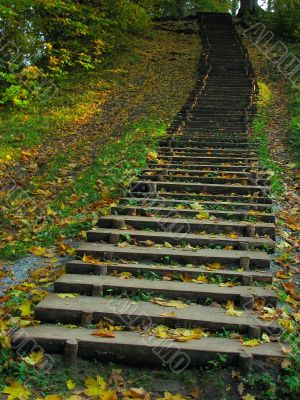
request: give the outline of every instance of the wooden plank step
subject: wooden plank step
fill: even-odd
[[[243,186],[256,184],[260,186],[266,186],[271,184],[270,180],[261,178],[245,178],[239,177],[235,178],[227,177],[229,178],[215,177],[201,177],[186,174],[182,175],[178,174],[162,173],[157,173],[153,172],[151,173],[139,175],[139,180],[150,180],[154,182],[160,181],[163,182],[182,182],[199,183],[218,184],[239,185]]]
[[[220,165],[210,164],[203,164],[191,163],[187,164],[175,163],[171,163],[167,162],[162,164],[150,162],[148,164],[148,168],[155,169],[185,169],[190,171],[193,170],[200,170],[198,171],[204,170],[219,171],[226,172],[224,171],[238,172],[253,173],[251,172],[258,173],[267,173],[266,168],[259,166],[254,167],[248,164],[234,165],[229,165],[225,163]]]
[[[120,205],[132,205],[130,206],[139,205],[147,206],[147,204],[156,205],[168,206],[170,205],[174,206],[183,205],[187,207],[195,203],[195,200],[188,200],[164,199],[152,197],[143,199],[144,198],[132,197],[125,197],[120,199]],[[207,201],[199,200],[198,203],[202,205],[207,209],[219,209],[216,207],[220,207],[227,208],[233,210],[237,209],[246,210],[259,210],[269,212],[271,211],[272,205],[268,204],[248,203],[231,202],[219,201]]]
[[[243,194],[249,195],[254,193],[263,194],[270,194],[270,188],[263,186],[253,186],[255,185],[242,186],[234,184],[233,185],[219,184],[207,184],[187,182],[155,182],[144,180],[146,181],[137,181],[131,184],[131,190],[134,192],[140,191],[145,192],[151,192],[154,184],[157,190],[164,189],[171,191],[191,191],[197,193],[202,192],[207,193],[230,194],[234,193]]]
[[[159,218],[143,216],[118,216],[110,215],[101,217],[98,224],[101,228],[115,228],[119,229],[126,228],[126,224],[132,228],[139,229],[143,229],[146,227],[151,229],[163,231],[172,234],[176,232],[188,233],[204,231],[208,233],[230,233],[235,232],[241,236],[251,236],[246,233],[252,231],[255,231],[250,234],[262,236],[268,235],[274,240],[275,232],[275,225],[272,223],[259,223],[261,222],[252,223],[229,221],[221,221],[205,220],[170,218],[161,217]]]
[[[158,159],[174,162],[172,161],[188,162],[211,163],[228,163],[239,164],[237,163],[243,164],[248,163],[252,165],[257,162],[258,162],[258,158],[257,157],[249,156],[241,158],[242,157],[228,156],[224,155],[223,157],[221,156],[188,156],[164,155],[160,155]]]
[[[78,344],[78,356],[85,358],[125,363],[135,365],[164,366],[168,365],[173,371],[180,372],[191,366],[205,365],[210,361],[219,359],[220,355],[226,356],[228,365],[237,365],[242,364],[243,355],[247,353],[252,355],[254,359],[263,360],[283,360],[284,356],[281,350],[282,343],[265,343],[255,347],[243,347],[241,343],[234,339],[207,337],[201,339],[178,343],[170,339],[160,340],[152,336],[146,336],[133,332],[115,332],[115,338],[96,337],[90,334],[95,331],[85,328],[69,329],[65,327],[54,325],[44,325],[33,327],[27,327],[14,333],[12,337],[13,346],[18,347],[22,344],[22,348],[29,350],[33,342],[39,345],[48,353],[54,353],[63,354],[67,339]]]
[[[254,204],[264,204],[272,206],[273,202],[272,198],[263,196],[253,195],[238,195],[230,194],[226,195],[218,194],[200,193],[182,192],[169,192],[165,191],[151,192],[143,193],[145,192],[137,192],[131,191],[130,195],[133,197],[148,198],[156,196],[161,199],[168,199],[191,200],[199,202],[204,201],[213,201],[217,202],[221,201],[253,203]]]
[[[211,174],[213,178],[214,177],[223,177],[224,175],[229,176],[236,178],[238,177],[244,179],[248,177],[260,177],[264,178],[269,175],[268,173],[260,170],[256,171],[240,171],[230,170],[230,167],[227,167],[227,170],[223,170],[218,171],[217,169],[206,168],[198,169],[190,169],[183,166],[180,168],[173,168],[167,165],[159,165],[155,168],[153,167],[144,169],[143,172],[145,174],[155,173],[157,174],[162,173],[166,173],[167,175],[178,174],[187,174],[190,176],[199,176],[203,175],[207,178],[207,174]]]
[[[188,218],[195,218],[202,211],[190,209],[180,209],[168,207],[156,207],[149,204],[145,206],[119,206],[111,208],[111,213],[119,215],[130,215],[149,216],[149,214],[165,216],[175,218],[183,218],[184,216]],[[205,211],[211,216],[221,219],[240,220],[247,221],[249,218],[264,222],[275,222],[275,215],[271,213],[265,213],[257,211],[253,211],[253,213],[250,212],[253,210],[247,211],[234,211],[212,210],[208,210],[202,209]]]
[[[252,146],[246,142],[228,142],[215,140],[211,140],[209,144],[206,140],[198,141],[197,140],[193,141],[190,139],[188,142],[184,140],[174,139],[176,140],[170,140],[170,144],[168,140],[163,140],[159,143],[164,146],[173,145],[177,147],[188,145],[191,147],[205,148],[209,149],[211,145],[212,146],[219,149],[224,148],[241,148],[243,149],[248,148],[252,148]]]
[[[265,269],[270,267],[270,259],[267,253],[260,251],[244,251],[232,250],[232,251],[213,249],[205,249],[193,250],[189,249],[167,248],[165,247],[161,248],[145,247],[130,245],[126,247],[119,247],[116,245],[97,243],[87,243],[80,245],[76,252],[80,257],[85,254],[109,261],[118,259],[135,260],[150,260],[158,262],[170,262],[172,261],[187,264],[199,264],[217,262],[243,266],[244,260],[248,259],[248,268],[252,267]]]
[[[212,245],[225,247],[226,246],[231,246],[235,249],[245,249],[245,243],[247,243],[249,247],[264,248],[268,247],[271,249],[275,247],[275,242],[268,238],[245,237],[231,238],[227,236],[191,234],[183,233],[175,233],[171,235],[167,232],[154,232],[148,231],[119,229],[99,228],[94,228],[86,232],[88,242],[105,241],[111,243],[111,239],[116,243],[127,235],[132,239],[142,242],[148,240],[158,243],[163,243],[167,242],[175,246],[189,243],[192,246],[207,246]],[[112,238],[111,235],[115,235]]]
[[[135,278],[123,279],[108,275],[101,275],[63,274],[54,284],[54,289],[55,293],[77,293],[92,296],[101,296],[114,294],[115,295],[125,293],[149,293],[154,296],[160,296],[170,298],[182,298],[193,302],[200,303],[209,299],[212,301],[225,302],[232,300],[238,305],[247,308],[253,308],[253,299],[264,299],[268,305],[276,305],[277,297],[274,291],[260,287],[248,286],[221,287],[215,284],[203,284],[172,281],[154,280],[139,279]]]
[[[49,293],[47,297],[38,304],[35,309],[35,318],[44,323],[60,323],[81,325],[84,313],[90,313],[90,323],[96,324],[104,318],[111,320],[116,324],[128,327],[132,327],[147,323],[165,325],[171,327],[200,326],[207,329],[211,332],[221,331],[224,329],[248,334],[253,326],[259,327],[262,333],[264,332],[277,334],[280,330],[279,326],[276,322],[264,321],[257,316],[253,311],[244,310],[242,316],[234,317],[226,315],[226,309],[222,308],[197,305],[196,304],[190,305],[183,309],[177,309],[173,307],[160,306],[149,302],[141,301],[134,304],[129,299],[112,299],[84,296],[78,296],[74,298],[62,299],[53,293]],[[172,318],[165,317],[161,314],[173,312],[176,317]]]
[[[142,275],[146,273],[150,273],[150,276],[164,276],[168,274],[177,275],[185,274],[196,280],[199,275],[203,275],[209,278],[215,278],[220,277],[226,281],[231,280],[239,281],[241,285],[249,286],[253,282],[260,282],[272,284],[273,280],[273,276],[271,272],[267,271],[262,272],[254,270],[245,271],[240,270],[220,269],[215,270],[204,267],[178,266],[158,264],[153,263],[147,264],[140,263],[112,262],[108,262],[88,263],[81,260],[74,260],[66,263],[66,274],[87,274],[102,275],[111,274],[115,271],[120,272],[129,272],[133,275]]]
[[[189,147],[186,145],[185,147],[161,146],[159,149],[158,153],[161,154],[166,154],[166,152],[171,152],[169,151],[175,152],[176,155],[188,153],[189,155],[193,155],[195,154],[197,155],[210,153],[210,155],[217,154],[226,155],[234,155],[234,157],[237,153],[239,155],[243,154],[252,155],[256,155],[255,151],[251,149],[221,148],[217,148],[211,147],[207,150],[202,148],[193,147]]]

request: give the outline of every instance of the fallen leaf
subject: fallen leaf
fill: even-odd
[[[132,277],[132,273],[124,271],[125,272],[121,272],[118,276],[122,279],[130,279]]]
[[[187,307],[187,304],[184,303],[178,300],[167,300],[159,298],[153,298],[152,301],[152,303],[157,304],[162,306],[173,307],[177,308],[178,309],[183,309]]]
[[[98,396],[102,394],[107,388],[107,384],[103,377],[97,375],[96,378],[89,377],[85,379],[84,383],[85,383],[86,388],[83,392],[88,396]]]
[[[13,399],[20,400],[27,400],[31,394],[30,390],[26,388],[27,387],[23,384],[15,381],[12,381],[10,385],[11,386],[5,386],[2,392],[3,393],[8,395],[7,400],[15,400]]]
[[[37,365],[43,361],[44,357],[44,352],[42,351],[38,351],[36,352],[32,352],[28,355],[30,356],[22,357],[23,361],[24,361],[29,365]]]
[[[250,340],[245,341],[241,344],[244,346],[250,347],[254,347],[259,345],[262,343],[257,339],[252,339]]]
[[[208,219],[209,217],[209,213],[206,211],[201,211],[194,217],[199,220]]]
[[[255,400],[255,397],[252,395],[250,394],[246,394],[248,395],[242,396],[242,400]]]
[[[161,313],[160,316],[170,318],[175,318],[176,316],[175,312],[171,312],[167,313],[167,312],[165,313]]]
[[[90,255],[83,254],[85,255],[82,258],[82,260],[86,263],[95,264],[99,263],[99,260],[96,259]]]
[[[76,385],[76,383],[71,379],[69,379],[66,383],[67,388],[70,390],[71,390],[75,389]]]
[[[132,399],[139,398],[144,399],[147,393],[144,388],[130,388],[122,392],[122,395],[125,397],[134,398]]]
[[[47,249],[39,246],[34,246],[30,248],[29,251],[36,256],[40,256],[41,257],[45,255],[47,251]]]
[[[240,284],[233,282],[229,282],[231,281],[219,284],[219,287],[232,287],[237,286]]]
[[[286,358],[282,361],[281,366],[283,369],[290,368],[293,364],[292,360],[291,360],[287,358]]]
[[[99,329],[99,330],[91,334],[91,335],[95,336],[100,337],[115,338],[116,337],[116,333],[115,335],[114,331],[109,330],[105,329]]]
[[[60,298],[74,298],[80,295],[77,293],[60,293],[56,295]]]
[[[288,279],[291,277],[284,272],[286,271],[278,271],[276,272],[275,273],[275,277],[281,279]]]

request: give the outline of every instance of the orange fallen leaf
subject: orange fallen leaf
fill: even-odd
[[[95,336],[100,337],[115,338],[116,334],[112,331],[105,329],[99,329],[99,330],[91,334],[91,335]]]

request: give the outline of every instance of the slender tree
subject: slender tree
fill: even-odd
[[[258,3],[257,0],[240,0],[240,8],[238,14],[239,17],[243,18],[248,14],[255,14],[259,9]]]
[[[237,16],[236,15],[238,8],[238,0],[232,0],[231,5],[231,11],[233,16]]]

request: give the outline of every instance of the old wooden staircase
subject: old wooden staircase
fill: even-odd
[[[199,77],[194,90],[169,129],[166,137],[160,141],[158,156],[153,158],[129,192],[112,211],[112,215],[101,217],[97,228],[87,232],[87,242],[79,246],[77,259],[67,264],[66,273],[55,282],[53,292],[37,305],[35,312],[42,325],[27,328],[16,333],[13,338],[16,345],[26,336],[34,340],[49,353],[65,353],[66,363],[70,365],[79,356],[126,363],[149,365],[167,365],[173,370],[181,371],[188,366],[196,366],[225,355],[228,364],[238,365],[246,372],[255,359],[276,360],[283,358],[280,342],[263,340],[263,333],[273,337],[280,335],[281,330],[277,323],[259,318],[263,306],[276,306],[276,293],[271,289],[270,254],[274,248],[275,226],[267,171],[260,163],[253,144],[249,139],[248,131],[255,109],[254,103],[256,88],[254,76],[247,54],[236,33],[229,14],[199,14],[200,33],[203,47],[199,68]],[[201,327],[209,332],[208,336],[188,341],[157,337],[152,330],[159,325],[190,328]],[[109,337],[91,335],[100,321],[123,326],[123,330],[116,331]],[[184,309],[156,304],[180,299],[188,304]],[[260,340],[261,344],[251,347],[244,347],[239,335]],[[83,261],[84,254],[100,261],[96,263]],[[75,297],[58,297],[58,293],[77,293]],[[75,329],[67,328],[65,324],[78,325]],[[242,310],[231,315],[228,309]]]

